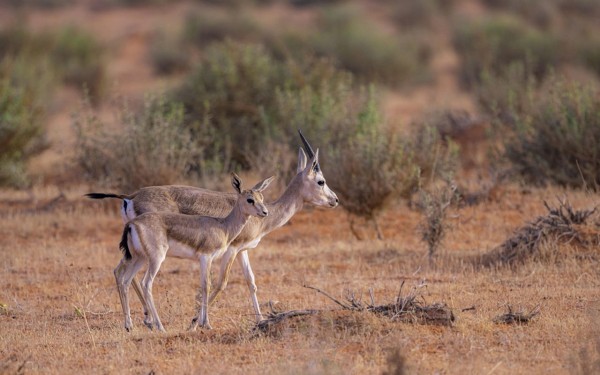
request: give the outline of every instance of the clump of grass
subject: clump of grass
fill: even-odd
[[[141,111],[133,112],[125,103],[119,113],[120,131],[111,132],[107,126],[102,123],[87,104],[75,118],[74,123],[77,133],[77,151],[76,162],[83,170],[87,177],[97,182],[131,191],[143,186],[170,184],[187,180],[198,175],[206,176],[213,172],[208,161],[203,158],[203,150],[199,142],[193,140],[189,129],[185,127],[183,106],[176,103],[168,102],[163,98],[147,98]]]
[[[514,17],[503,15],[475,21],[460,20],[456,23],[454,35],[454,45],[462,60],[462,78],[465,83],[470,86],[481,81],[482,73],[498,74],[502,73],[506,66],[516,62],[520,62],[539,79],[547,73],[549,68],[557,65],[559,61],[558,45],[557,40],[552,34],[541,32]]]
[[[597,157],[600,140],[600,102],[596,89],[568,83],[555,79],[550,85],[550,89],[542,91],[531,97],[532,102],[525,111],[516,111],[514,134],[510,137],[506,137],[504,143],[505,155],[516,171],[522,175],[528,182],[536,184],[554,183],[559,185],[596,190],[600,187],[600,162]]]

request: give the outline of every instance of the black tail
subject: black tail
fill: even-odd
[[[89,194],[85,194],[85,196],[92,199],[97,199],[112,198],[123,199],[127,197],[124,195],[115,194],[95,193],[87,193]]]
[[[121,240],[119,246],[126,260],[130,260],[132,258],[128,245],[128,237],[131,231],[130,225],[126,224],[123,232]]]

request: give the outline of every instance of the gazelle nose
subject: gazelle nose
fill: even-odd
[[[267,210],[263,210],[262,212],[263,216],[268,216],[268,211]]]

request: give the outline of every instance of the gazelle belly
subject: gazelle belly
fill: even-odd
[[[183,243],[173,240],[168,240],[169,249],[167,255],[171,257],[174,257],[188,259],[197,259],[196,250],[193,248]]]

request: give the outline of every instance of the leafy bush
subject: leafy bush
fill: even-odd
[[[203,150],[198,141],[192,142],[190,131],[185,127],[183,105],[166,101],[162,98],[148,98],[145,102],[143,109],[137,113],[133,112],[124,104],[119,114],[120,127],[108,127],[98,119],[88,104],[76,115],[74,125],[78,135],[76,163],[83,169],[87,177],[131,192],[141,186],[168,184],[184,181],[191,177],[193,171],[204,173],[201,177],[205,177],[214,171],[214,165],[204,158]],[[107,130],[112,128],[120,130],[111,131]]]
[[[377,29],[377,25],[370,23],[356,11],[351,8],[329,8],[321,14],[318,31],[312,37],[310,41],[310,47],[319,55],[330,58],[342,68],[350,71],[358,77],[391,85],[396,85],[422,79],[427,75],[427,67],[430,55],[430,48],[417,36],[413,35],[402,37],[387,35]]]
[[[600,186],[600,161],[598,157],[600,140],[600,100],[597,92],[590,88],[586,88],[560,81],[554,81],[549,91],[543,90],[531,98],[532,102],[527,111],[518,111],[514,136],[507,139],[504,144],[506,156],[512,163],[517,171],[528,181],[535,184],[554,183],[565,186],[590,188],[597,191]]]
[[[557,41],[552,35],[540,32],[515,18],[504,16],[499,16],[476,21],[469,21],[459,20],[455,26],[454,43],[456,49],[462,59],[462,79],[468,85],[480,82],[482,73],[501,74],[506,67],[516,62],[520,62],[539,79],[545,75],[549,68],[558,64],[559,58]]]

